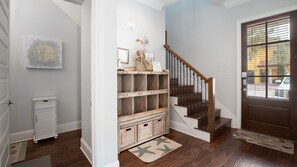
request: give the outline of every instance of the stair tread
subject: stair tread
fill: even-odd
[[[200,116],[198,116],[202,113],[201,112],[196,114],[190,115],[184,115],[184,116],[189,118],[198,119],[202,117]],[[221,109],[217,108],[215,108],[215,113],[221,111]],[[221,117],[220,116],[220,118],[221,118]]]
[[[223,126],[224,126],[232,121],[232,119],[221,117],[217,119],[216,118],[215,125],[215,130],[216,130],[222,127]]]

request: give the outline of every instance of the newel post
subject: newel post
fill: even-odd
[[[212,133],[213,131],[214,133],[215,127],[215,112],[214,114],[215,110],[215,79],[213,78],[209,78],[208,81],[208,132]]]

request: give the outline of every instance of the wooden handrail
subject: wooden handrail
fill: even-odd
[[[187,66],[195,73],[200,77],[206,82],[208,82],[208,78],[207,78],[203,75],[190,64],[175,52],[171,49],[170,48],[169,46],[165,44],[164,47],[164,48],[172,54],[179,60],[184,64]]]

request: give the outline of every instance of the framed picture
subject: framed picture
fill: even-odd
[[[129,64],[129,49],[121,48],[117,48],[117,54],[119,62],[123,64]]]
[[[147,60],[153,61],[154,59],[154,53],[150,52],[145,52],[146,61]]]
[[[158,72],[162,72],[162,70],[161,63],[157,61],[153,61],[152,63],[153,67],[153,71]]]
[[[25,54],[24,52],[25,58],[25,67],[28,68],[50,69],[62,69],[62,41],[58,40],[52,40],[33,37],[26,37],[25,40]]]

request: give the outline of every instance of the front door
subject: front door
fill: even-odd
[[[297,11],[295,11],[271,17],[242,24],[242,128],[249,130],[290,139],[297,140],[296,134],[297,116],[296,108],[297,102],[296,100],[297,82]]]
[[[8,89],[9,83],[9,1],[7,0],[0,0],[0,167],[4,167],[8,166],[9,152],[10,149],[9,144],[9,103],[8,105],[9,97]]]

